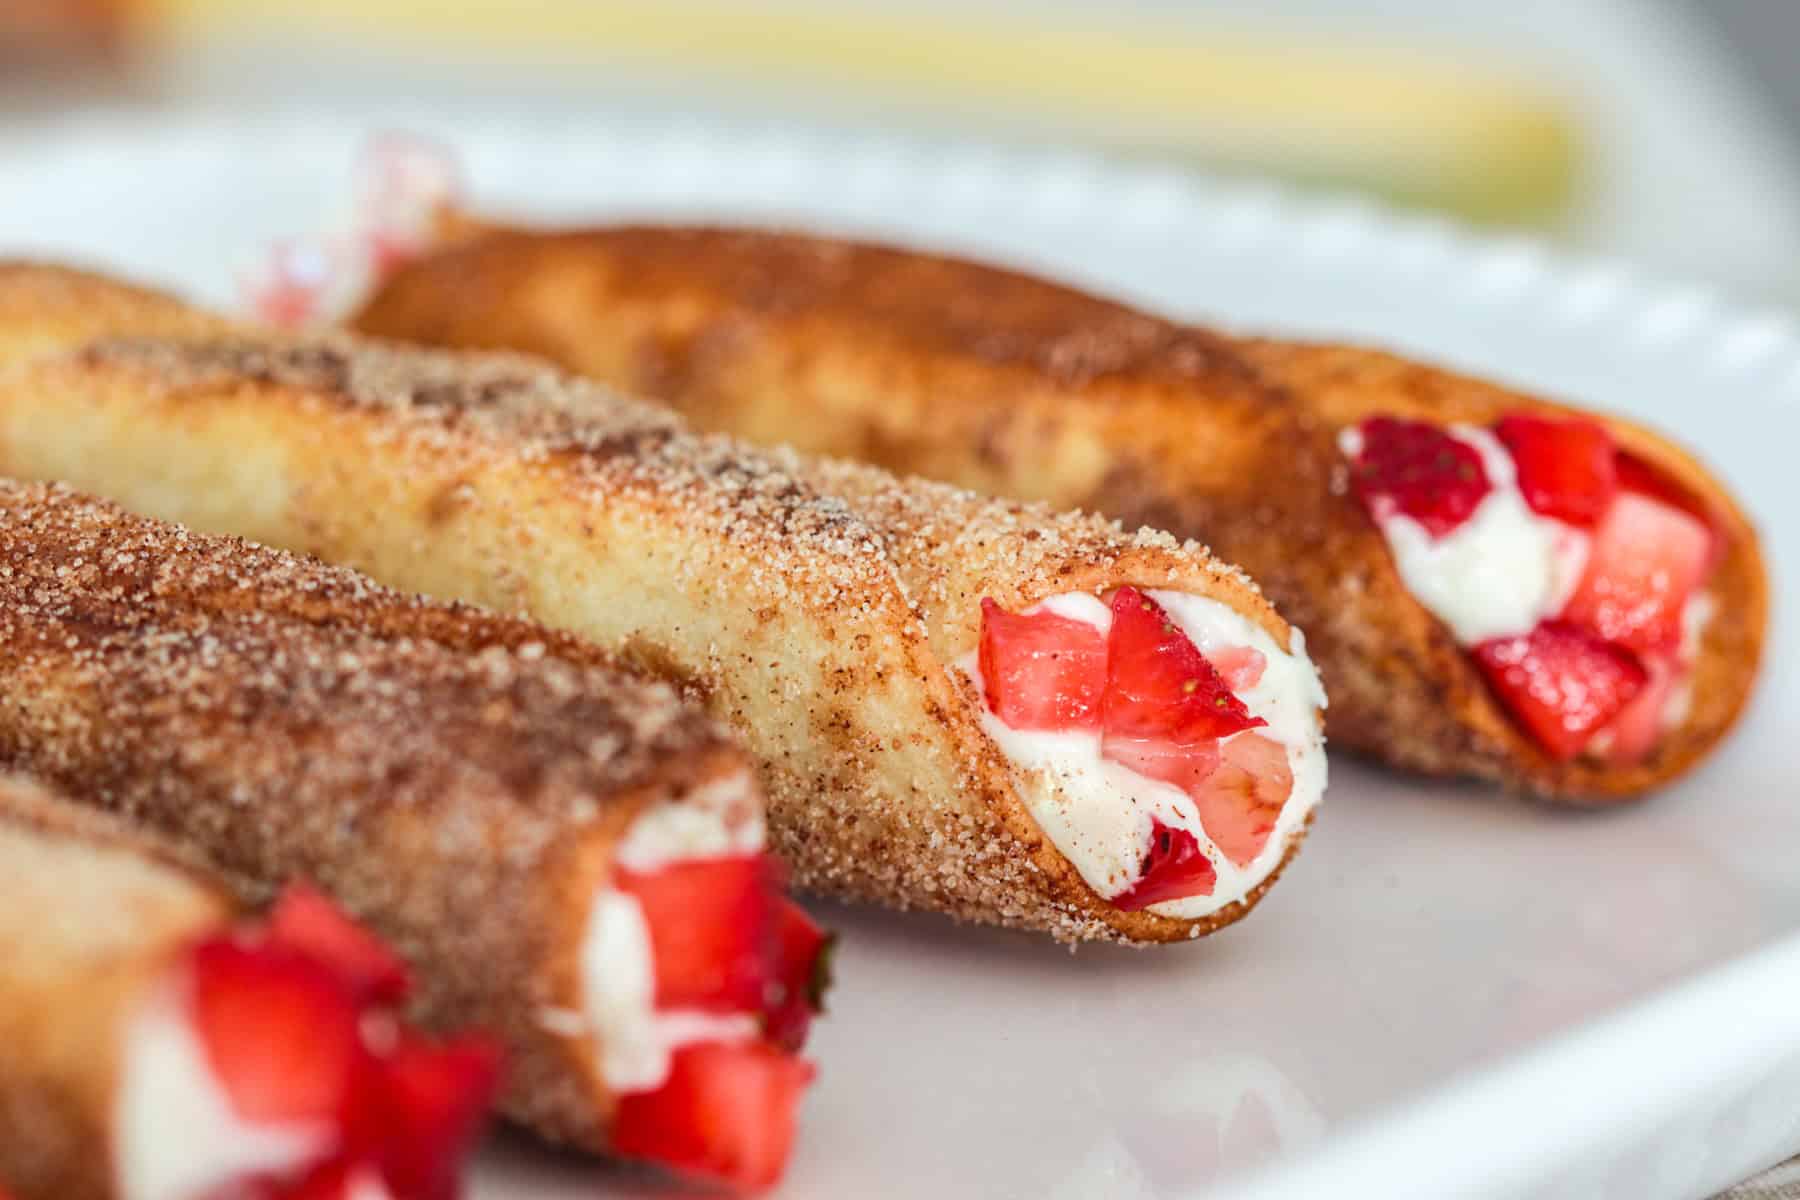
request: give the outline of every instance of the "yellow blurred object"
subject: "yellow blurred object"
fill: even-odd
[[[354,40],[379,49],[473,50],[486,57],[600,63],[765,83],[822,85],[957,114],[1029,121],[1036,128],[1137,149],[1365,190],[1484,221],[1547,224],[1564,211],[1575,189],[1580,157],[1575,122],[1554,96],[1535,84],[1428,50],[1293,40],[1266,32],[1118,23],[1090,30],[1018,13],[1012,20],[927,8],[877,10],[694,1],[644,5],[613,0],[312,0],[296,6],[274,0],[150,0],[177,38],[292,31]]]

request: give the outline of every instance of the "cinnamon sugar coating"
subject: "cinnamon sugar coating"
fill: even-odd
[[[501,1033],[511,1052],[507,1113],[551,1135],[598,1147],[610,1103],[593,1062],[591,1040],[549,1033],[545,1021],[583,1009],[576,962],[592,897],[607,875],[610,846],[634,816],[744,769],[720,728],[665,687],[623,674],[581,643],[516,620],[390,592],[351,572],[230,538],[202,536],[57,487],[0,481],[0,763],[57,783],[75,797],[198,851],[247,899],[262,900],[291,878],[316,879],[417,967],[419,1018],[439,1029],[482,1027]]]

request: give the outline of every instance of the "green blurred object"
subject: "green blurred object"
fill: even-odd
[[[720,80],[872,99],[885,106],[1022,127],[1039,136],[1097,142],[1123,150],[1364,192],[1486,223],[1549,226],[1564,216],[1574,199],[1584,156],[1576,120],[1560,99],[1535,82],[1426,49],[1312,41],[1241,29],[1115,22],[1093,29],[924,8],[908,11],[739,4],[708,0],[642,6],[617,0],[466,0],[314,0],[300,7],[273,0],[151,0],[166,30],[179,39],[296,33],[337,39],[389,53],[450,52],[495,61],[603,65],[708,83]]]

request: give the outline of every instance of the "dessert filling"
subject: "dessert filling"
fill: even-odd
[[[1075,593],[1053,597],[1015,614],[985,599],[979,649],[956,664],[984,696],[983,728],[1015,767],[1022,797],[1035,821],[1094,891],[1122,909],[1184,919],[1203,917],[1246,898],[1275,871],[1325,789],[1326,767],[1318,713],[1326,698],[1297,629],[1285,651],[1268,633],[1224,604],[1196,594],[1122,587],[1104,597]]]
[[[792,1141],[795,1111],[813,1070],[797,1056],[821,999],[827,938],[804,912],[780,893],[781,869],[763,850],[763,824],[747,775],[708,785],[678,804],[658,806],[634,822],[616,851],[614,877],[595,899],[583,954],[587,1027],[596,1041],[602,1079],[620,1097],[612,1135],[617,1152],[657,1161],[684,1172],[746,1187],[764,1187],[778,1179]]]
[[[191,946],[152,990],[126,1029],[115,1115],[117,1191],[124,1200],[188,1200],[239,1194],[273,1200],[431,1200],[453,1192],[464,1153],[477,1135],[498,1082],[498,1054],[478,1038],[440,1045],[425,1043],[394,1015],[409,986],[404,966],[385,947],[315,892],[295,888],[285,896],[263,928],[247,928]]]
[[[1704,589],[1719,547],[1704,509],[1639,460],[1619,449],[1605,428],[1592,421],[1514,413],[1491,429],[1374,417],[1342,432],[1339,447],[1352,465],[1352,485],[1386,539],[1405,587],[1467,647],[1499,700],[1546,753],[1560,761],[1585,756],[1619,764],[1639,761],[1688,714],[1691,672],[1714,602]]]

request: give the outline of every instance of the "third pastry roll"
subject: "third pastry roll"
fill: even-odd
[[[239,335],[99,340],[15,361],[0,382],[0,470],[79,482],[149,512],[320,554],[400,586],[514,610],[592,638],[679,682],[733,724],[762,762],[774,847],[812,889],[1080,937],[1162,941],[1198,936],[1243,915],[1293,854],[1326,780],[1318,717],[1323,698],[1303,644],[1241,573],[1170,537],[913,480],[691,433],[674,416],[515,358],[417,352],[347,340],[300,341]]]
[[[779,898],[773,864],[763,853],[761,800],[745,759],[717,724],[669,690],[609,667],[593,649],[525,622],[390,592],[349,571],[231,538],[202,535],[54,485],[0,481],[0,764],[55,783],[73,800],[131,821],[216,871],[245,900],[260,901],[291,880],[310,880],[390,942],[415,970],[413,1013],[432,1028],[489,1030],[508,1052],[503,1112],[551,1139],[646,1158],[741,1185],[766,1186],[781,1172],[810,1066],[793,1056],[809,1019],[808,983],[819,949],[809,922]],[[731,1093],[755,1095],[756,1104],[719,1111]]]
[[[626,227],[559,234],[494,231],[455,217],[449,235],[469,239],[398,268],[354,320],[361,330],[443,345],[524,349],[611,384],[666,401],[701,426],[817,452],[848,455],[995,493],[1088,508],[1200,538],[1251,571],[1288,618],[1307,630],[1333,699],[1328,728],[1337,742],[1413,769],[1481,776],[1554,798],[1590,803],[1631,797],[1682,774],[1717,746],[1744,706],[1760,663],[1768,589],[1756,535],[1725,484],[1674,443],[1641,427],[1366,349],[1227,339],[1019,274],[966,262],[864,245],[772,233]]]

